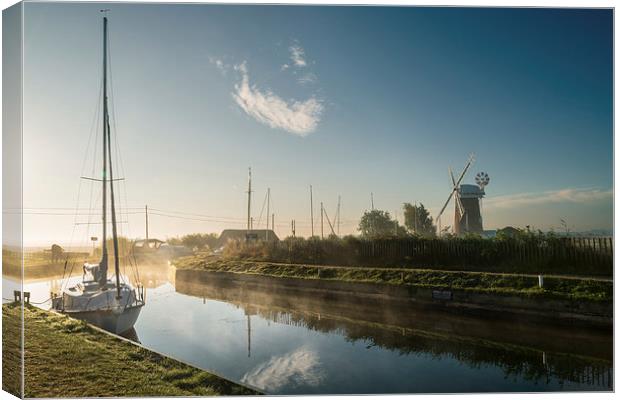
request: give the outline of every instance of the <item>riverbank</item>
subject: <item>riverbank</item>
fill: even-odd
[[[538,287],[538,276],[472,272],[387,268],[363,268],[285,264],[262,262],[225,260],[217,257],[198,256],[180,259],[175,262],[178,275],[192,272],[218,274],[264,286],[275,285],[302,288],[318,291],[348,292],[355,296],[398,298],[416,302],[421,305],[441,306],[445,308],[493,312],[499,314],[506,312],[525,316],[570,321],[578,321],[600,325],[611,326],[613,315],[613,281],[562,277],[545,277],[543,288]]]
[[[128,341],[94,328],[81,321],[33,307],[26,307],[24,311],[25,331],[25,396],[34,398],[49,397],[114,397],[252,395],[260,393],[207,372],[153,352]],[[5,341],[20,336],[20,308],[18,304],[2,306],[3,316],[3,376],[16,375],[9,372],[19,369],[19,347]],[[19,382],[14,380],[3,380],[3,389],[19,396]]]

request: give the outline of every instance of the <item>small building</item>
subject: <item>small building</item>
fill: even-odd
[[[280,240],[272,229],[253,229],[249,230],[245,229],[225,229],[220,235],[218,241],[218,246],[223,246],[230,241],[258,241],[277,242]]]

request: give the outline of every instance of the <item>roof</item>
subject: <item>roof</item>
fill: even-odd
[[[465,198],[478,198],[483,197],[485,193],[483,189],[476,185],[466,184],[461,184],[459,189],[459,193],[460,197]]]

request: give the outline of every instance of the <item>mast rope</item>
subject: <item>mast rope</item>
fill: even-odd
[[[108,45],[108,62],[110,85],[110,104],[112,120],[112,131],[114,135],[115,143],[115,153],[116,167],[120,169],[121,176],[125,176],[125,171],[121,148],[119,144],[119,138],[117,126],[117,119],[115,109],[115,100],[112,61],[112,50],[111,41],[109,38],[109,30],[107,43]],[[125,181],[122,181],[120,185],[118,185],[120,198],[124,199],[125,203],[125,207],[119,206],[121,217],[123,214],[123,209],[127,221],[129,221],[129,208],[127,198],[127,187]],[[138,266],[131,263],[130,252],[133,249],[124,249],[129,262],[130,269],[134,275],[136,285],[140,282]],[[127,237],[132,237],[131,229],[131,225],[127,223]],[[122,257],[123,261],[123,270],[126,275],[126,266],[125,257]],[[125,233],[121,224],[120,231],[122,237]],[[125,239],[125,245],[128,245],[127,241]]]
[[[81,171],[82,176],[86,168],[86,165],[88,153],[94,133],[94,138],[93,147],[96,153],[96,141],[98,137],[98,131],[97,127],[99,122],[100,114],[100,108],[99,106],[101,102],[103,87],[103,80],[100,80],[99,85],[99,89],[95,103],[95,111],[90,126],[86,149],[82,162]],[[75,235],[78,214],[80,203],[83,180],[81,178],[78,187],[78,192],[74,214],[72,231],[69,243],[69,248],[73,247],[73,243]],[[64,282],[64,288],[61,284],[61,293],[66,288],[73,269],[74,262],[72,260],[69,274]],[[63,273],[63,281],[65,277],[66,265],[69,260],[67,256]],[[91,183],[90,198],[92,201],[92,185]],[[89,210],[89,216],[91,211]]]

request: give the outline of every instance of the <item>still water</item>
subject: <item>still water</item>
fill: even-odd
[[[418,309],[409,304],[392,304],[375,300],[361,301],[333,294],[298,293],[276,288],[254,288],[215,279],[178,279],[174,267],[163,264],[139,266],[142,281],[147,287],[146,304],[130,337],[149,348],[236,381],[250,385],[270,394],[426,393],[468,392],[612,390],[612,332],[562,327],[544,326],[507,320],[491,320]],[[32,292],[32,302],[42,302],[64,282],[57,277],[25,281],[24,290]],[[3,293],[11,293],[15,283],[4,278]],[[50,308],[45,302],[41,307]]]

